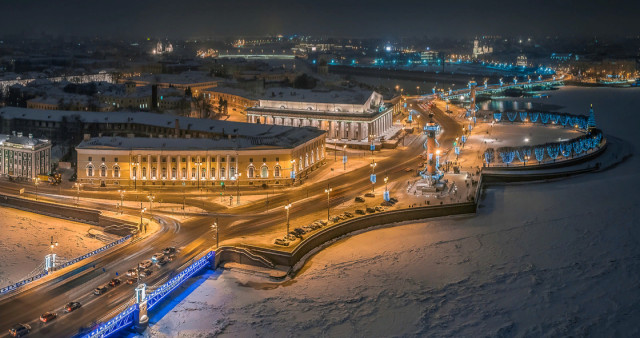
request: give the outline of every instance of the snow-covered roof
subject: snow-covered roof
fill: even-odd
[[[374,92],[360,89],[328,90],[317,90],[301,89],[278,87],[265,89],[265,95],[260,99],[267,101],[283,101],[302,102],[325,103],[348,104],[356,104],[360,105],[365,104],[372,94]]]
[[[146,82],[150,84],[159,83],[182,84],[191,84],[211,82],[217,81],[219,82],[224,81],[224,79],[212,77],[206,72],[198,71],[189,71],[178,74],[145,74],[135,77],[131,78],[132,81],[137,81]]]
[[[257,96],[241,88],[227,87],[217,86],[219,87],[212,87],[206,88],[201,91],[206,92],[210,92],[227,94],[239,96],[243,98],[255,100],[257,100]]]
[[[41,139],[30,137],[31,135],[27,136],[23,136],[21,132],[16,135],[4,134],[0,134],[0,145],[14,145],[27,146],[32,148],[40,145],[44,145],[49,144],[49,141],[45,139]]]
[[[299,128],[286,126],[258,124],[193,118],[174,115],[143,112],[91,112],[35,109],[12,107],[1,107],[0,112],[0,119],[22,119],[42,121],[60,122],[64,119],[71,121],[78,120],[85,123],[99,123],[103,124],[126,123],[145,125],[166,128],[174,128],[177,121],[181,130],[193,131],[216,134],[234,135],[254,140],[253,142],[260,142],[281,147],[292,147],[322,135],[324,131],[312,127]]]
[[[82,141],[75,149],[102,149],[141,150],[172,150],[177,151],[186,150],[236,150],[265,149],[278,147],[270,144],[257,144],[253,140],[245,138],[232,139],[224,138],[215,139],[207,138],[155,138],[135,137],[131,138],[123,137],[106,137],[104,136]]]

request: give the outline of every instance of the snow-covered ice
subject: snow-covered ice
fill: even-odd
[[[87,237],[88,230],[92,227],[90,225],[60,219],[10,208],[0,207],[0,250],[0,287],[10,285],[21,280],[34,271],[37,267],[43,267],[45,255],[50,253],[51,235],[58,244],[54,251],[60,259],[72,259],[106,245],[103,241]],[[42,273],[39,269],[36,273]]]
[[[640,125],[640,89],[564,88],[553,92],[547,102],[563,105],[567,111],[588,111],[588,103],[594,103],[598,123],[605,132],[633,143],[635,156],[608,171],[545,183],[489,187],[485,192],[477,215],[390,226],[342,239],[313,256],[294,279],[281,283],[275,283],[237,272],[217,271],[202,278],[200,285],[161,318],[153,318],[146,335],[156,337],[225,335],[230,336],[587,336],[638,336],[640,317],[640,184],[637,129]]]

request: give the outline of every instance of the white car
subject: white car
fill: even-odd
[[[144,262],[139,263],[139,268],[142,269],[146,269],[152,266],[152,261],[148,260],[142,261]]]
[[[162,253],[157,253],[153,255],[151,261],[153,262],[157,262],[162,259],[163,259],[165,255]]]

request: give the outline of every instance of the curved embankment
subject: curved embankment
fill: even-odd
[[[501,168],[497,171],[492,168],[483,168],[476,190],[475,198],[469,202],[440,205],[427,206],[396,210],[373,214],[351,219],[321,230],[304,239],[294,250],[290,252],[264,248],[255,246],[242,246],[242,248],[222,247],[217,250],[215,263],[234,262],[271,268],[277,265],[293,267],[309,258],[315,250],[340,237],[353,232],[391,223],[420,220],[430,218],[457,215],[472,214],[476,212],[482,189],[488,184],[495,183],[506,183],[538,181],[556,179],[596,171],[601,167],[597,165],[585,165],[586,161],[593,160],[603,154],[608,147],[606,142],[601,148],[589,154],[570,160],[526,167],[527,171],[514,172],[509,168]]]

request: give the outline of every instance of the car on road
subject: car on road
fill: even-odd
[[[53,312],[44,312],[40,317],[40,322],[41,320],[44,324],[45,323],[49,322],[57,318],[57,313]]]
[[[174,247],[168,247],[164,249],[163,252],[166,255],[168,255],[176,253],[176,248]]]
[[[405,172],[409,172],[413,171],[413,169],[408,167],[404,169]]]
[[[27,324],[14,324],[9,331],[10,335],[14,337],[20,337],[25,335],[29,333],[31,329],[31,326]]]
[[[112,279],[109,283],[109,284],[111,287],[115,287],[121,284],[122,281],[118,278],[116,278]]]
[[[132,285],[136,283],[137,282],[137,278],[128,278],[126,281],[127,284]]]
[[[373,193],[367,193],[366,192],[365,197],[369,197],[371,198],[375,197],[375,194]]]
[[[139,268],[142,269],[146,269],[152,266],[153,263],[149,260],[145,260],[145,261],[139,263]]]
[[[101,295],[107,292],[108,290],[107,286],[106,285],[104,286],[98,287],[94,289],[94,295]]]
[[[394,197],[391,197],[390,200],[390,202],[395,203],[399,202],[398,201],[398,199]]]
[[[140,277],[146,277],[150,276],[153,272],[153,270],[149,269],[145,269],[140,272]]]
[[[126,276],[131,277],[137,277],[138,271],[137,269],[130,269],[126,272]]]
[[[355,213],[361,215],[365,215],[365,211],[361,209],[357,209],[356,208]]]
[[[156,264],[158,266],[162,266],[168,263],[168,259],[165,257],[163,257],[157,261]]]
[[[366,209],[367,213],[375,213],[376,210],[374,208],[368,207]]]
[[[355,217],[354,216],[353,214],[349,212],[345,212],[344,215],[349,218]]]
[[[151,261],[155,263],[156,262],[161,259],[164,258],[164,254],[162,253],[156,253],[152,256]]]
[[[286,246],[290,245],[289,244],[289,242],[283,239],[279,238],[277,238],[274,243],[277,245]]]
[[[355,202],[365,202],[365,199],[363,197],[359,196],[358,196],[356,197],[355,198]]]
[[[70,302],[65,305],[64,310],[66,313],[72,312],[80,308],[81,307],[81,303],[77,302]]]

